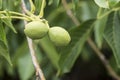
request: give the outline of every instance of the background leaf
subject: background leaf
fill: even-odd
[[[110,13],[110,14],[107,21],[106,28],[104,33],[104,37],[107,42],[111,48],[114,54],[115,58],[117,62],[117,64],[120,68],[120,48],[119,50],[120,46],[120,43],[119,45],[120,41],[120,37],[118,37],[120,34],[120,30],[119,32],[120,28],[120,18],[118,12],[114,12]]]
[[[98,47],[101,48],[102,48],[103,38],[104,31],[107,19],[107,16],[103,17],[105,18],[99,19],[97,20],[95,24],[94,30],[95,34],[95,40],[97,44]]]
[[[29,80],[29,79],[33,74],[35,70],[34,71],[34,66],[33,66],[30,54],[26,53],[27,54],[18,59],[18,69],[21,79],[22,80]]]
[[[70,70],[73,66],[76,59],[77,59],[81,52],[85,42],[87,39],[88,38],[93,26],[93,24],[95,20],[89,20],[87,21],[82,24],[81,25],[81,26],[74,28],[71,30],[70,29],[70,33],[72,40],[71,38],[71,43],[66,47],[62,48],[60,53],[61,53],[59,61],[60,70],[59,68],[59,74],[62,74],[70,71]]]
[[[12,21],[11,23],[11,19],[9,13],[6,13],[6,15],[0,15],[1,16],[7,16],[9,18],[0,19],[9,27],[16,33],[17,33],[14,27],[13,26]]]
[[[0,10],[2,7],[2,0],[0,0]]]
[[[109,6],[112,7],[116,5],[120,0],[108,0],[109,2]]]
[[[58,65],[59,56],[58,52],[57,52],[55,47],[49,39],[50,38],[46,37],[42,39],[39,41],[40,46],[42,47],[45,52],[47,56],[50,60],[56,69],[58,69],[59,66]]]
[[[6,35],[2,24],[0,20],[0,55],[1,55],[8,61],[10,65],[12,65],[9,54],[8,47],[6,39]]]
[[[105,8],[109,8],[108,0],[94,0],[96,4],[100,7]]]

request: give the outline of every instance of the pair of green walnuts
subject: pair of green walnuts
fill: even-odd
[[[44,37],[44,36],[48,34],[51,41],[57,46],[64,46],[68,45],[71,40],[69,33],[64,29],[61,27],[55,26],[51,28],[49,28],[49,25],[43,22],[38,20],[39,21],[35,21],[29,22],[29,23],[25,25],[25,27],[24,31],[26,35],[27,36],[32,39],[35,40],[36,39],[40,39]]]

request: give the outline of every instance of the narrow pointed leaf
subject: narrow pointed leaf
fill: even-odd
[[[12,65],[11,60],[9,55],[8,44],[7,46],[6,36],[2,23],[0,21],[0,56],[2,56],[7,60],[10,65]]]
[[[7,15],[0,15],[1,16],[7,16],[9,18],[5,18],[1,20],[9,27],[13,30],[13,32],[17,33],[14,27],[13,26],[12,21],[11,23],[11,19],[8,11],[6,14]]]

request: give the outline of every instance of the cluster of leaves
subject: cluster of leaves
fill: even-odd
[[[102,49],[105,43],[107,42],[108,45],[105,45],[110,50],[112,50],[115,58],[117,62],[118,66],[120,66],[120,46],[119,41],[120,43],[120,36],[119,38],[120,32],[119,33],[120,27],[120,12],[119,14],[120,6],[120,0],[83,0],[79,1],[79,0],[68,1],[68,5],[73,11],[75,15],[75,17],[82,23],[78,26],[76,26],[70,19],[66,14],[66,11],[60,1],[61,0],[47,0],[46,2],[45,13],[44,11],[45,16],[44,16],[48,21],[51,26],[59,25],[62,26],[68,30],[71,36],[71,42],[68,46],[64,47],[57,47],[52,44],[48,37],[46,37],[42,39],[34,41],[36,50],[36,54],[39,61],[45,74],[46,78],[54,80],[55,80],[59,79],[55,75],[57,71],[58,75],[62,75],[65,73],[70,72],[71,68],[73,67],[76,60],[80,55],[82,53],[86,54],[90,51],[87,48],[88,52],[84,52],[86,51],[86,45],[85,47],[86,42],[89,37],[94,37],[96,43],[99,49]],[[6,11],[7,13],[8,14],[4,14],[0,13],[0,63],[0,77],[5,75],[4,74],[4,68],[8,75],[14,76],[17,75],[22,80],[27,80],[34,77],[35,72],[33,67],[31,58],[29,52],[28,46],[26,40],[23,30],[24,28],[24,24],[22,20],[20,20],[8,18],[3,19],[1,17],[6,16],[12,16],[10,15],[9,15],[9,11],[22,12],[21,9],[21,0],[12,0],[12,4],[10,0],[0,0],[0,7],[1,11]],[[33,0],[34,3],[36,8],[37,9],[35,14],[39,14],[38,13],[41,7],[41,4],[42,0]],[[29,9],[30,7],[28,0],[25,0],[27,8]],[[118,69],[115,63],[115,68],[118,73]],[[110,60],[114,63],[113,60],[113,56]],[[18,75],[16,74],[16,70],[14,69],[17,69]],[[6,59],[9,63],[9,64],[4,60]],[[94,33],[94,36],[89,34],[91,34]],[[11,60],[10,58],[11,55]]]

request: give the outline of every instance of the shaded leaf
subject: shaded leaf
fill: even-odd
[[[36,0],[34,1],[35,5],[37,14],[38,12],[39,14],[39,12],[41,8],[42,0]]]
[[[34,74],[35,70],[33,66],[33,65],[30,54],[27,42],[26,41],[21,44],[23,45],[20,45],[20,46],[16,51],[12,59],[13,61],[14,66],[17,66],[18,68],[19,73],[21,80],[29,80],[32,76]],[[38,55],[36,51],[37,58],[39,62],[42,60],[42,57],[39,52]]]
[[[120,6],[120,1],[113,6],[115,8],[119,8]]]
[[[48,5],[51,5],[53,2],[53,0],[49,0]]]
[[[62,74],[70,71],[74,64],[76,60],[80,54],[84,45],[84,44],[89,36],[90,33],[92,29],[94,21],[96,20],[94,18],[93,20],[89,20],[85,22],[78,27],[76,27],[71,30],[70,31],[71,38],[71,42],[68,46],[64,47],[61,49],[61,53],[59,61],[59,66],[60,66],[58,74]]]
[[[61,0],[49,0],[48,5],[55,4],[53,5],[58,6],[59,5]]]
[[[120,0],[108,0],[109,2],[109,6],[112,7],[116,5]]]
[[[26,41],[22,43],[23,44],[19,46],[19,49],[18,47],[12,59],[13,61],[13,65],[18,67],[18,70],[20,77],[21,80],[29,80],[33,74],[34,74],[35,70],[32,63],[31,57],[29,53],[29,50],[27,42]]]
[[[12,65],[9,54],[8,47],[6,39],[6,35],[2,24],[0,20],[0,55],[4,57],[9,63],[11,65]]]
[[[114,12],[110,13],[107,21],[106,28],[104,33],[104,37],[107,42],[111,48],[114,54],[118,67],[120,67],[120,48],[119,50],[120,46],[120,43],[119,45],[120,41],[120,36],[119,38],[120,34],[120,18],[118,12]]]
[[[59,5],[60,1],[61,0],[54,0],[54,1],[57,7]]]
[[[2,7],[2,0],[0,0],[0,10]]]
[[[20,45],[19,44],[19,48],[17,48],[15,53],[14,54],[12,59],[14,67],[15,66],[17,66],[18,59],[22,57],[23,56],[28,53],[29,50],[27,42],[26,41],[24,42]]]
[[[11,66],[12,64],[9,53],[7,46],[5,45],[3,41],[0,41],[0,55],[4,57],[8,62]]]
[[[79,0],[72,0],[73,5],[73,9],[76,10],[79,8]]]
[[[35,5],[37,14],[38,13],[40,13],[42,5],[42,0],[35,0]],[[44,7],[43,8],[45,8],[46,4],[46,0],[45,1],[44,5],[43,3]],[[44,12],[41,13],[44,14]],[[44,10],[45,9],[43,9],[43,10]]]
[[[59,56],[57,52],[55,47],[54,47],[52,43],[48,38],[49,37],[46,37],[44,38],[39,41],[41,46],[45,52],[47,56],[50,60],[56,69],[58,69],[58,64]]]
[[[32,63],[31,57],[28,53],[24,53],[27,54],[18,59],[18,69],[20,76],[21,80],[29,80],[29,79],[33,74],[35,70],[34,71],[34,67]]]
[[[0,19],[9,27],[16,33],[17,33],[14,27],[13,26],[12,22],[10,21],[12,21],[10,17],[9,12],[7,12],[6,15],[0,15],[1,16],[3,17],[6,16],[9,18]]]

